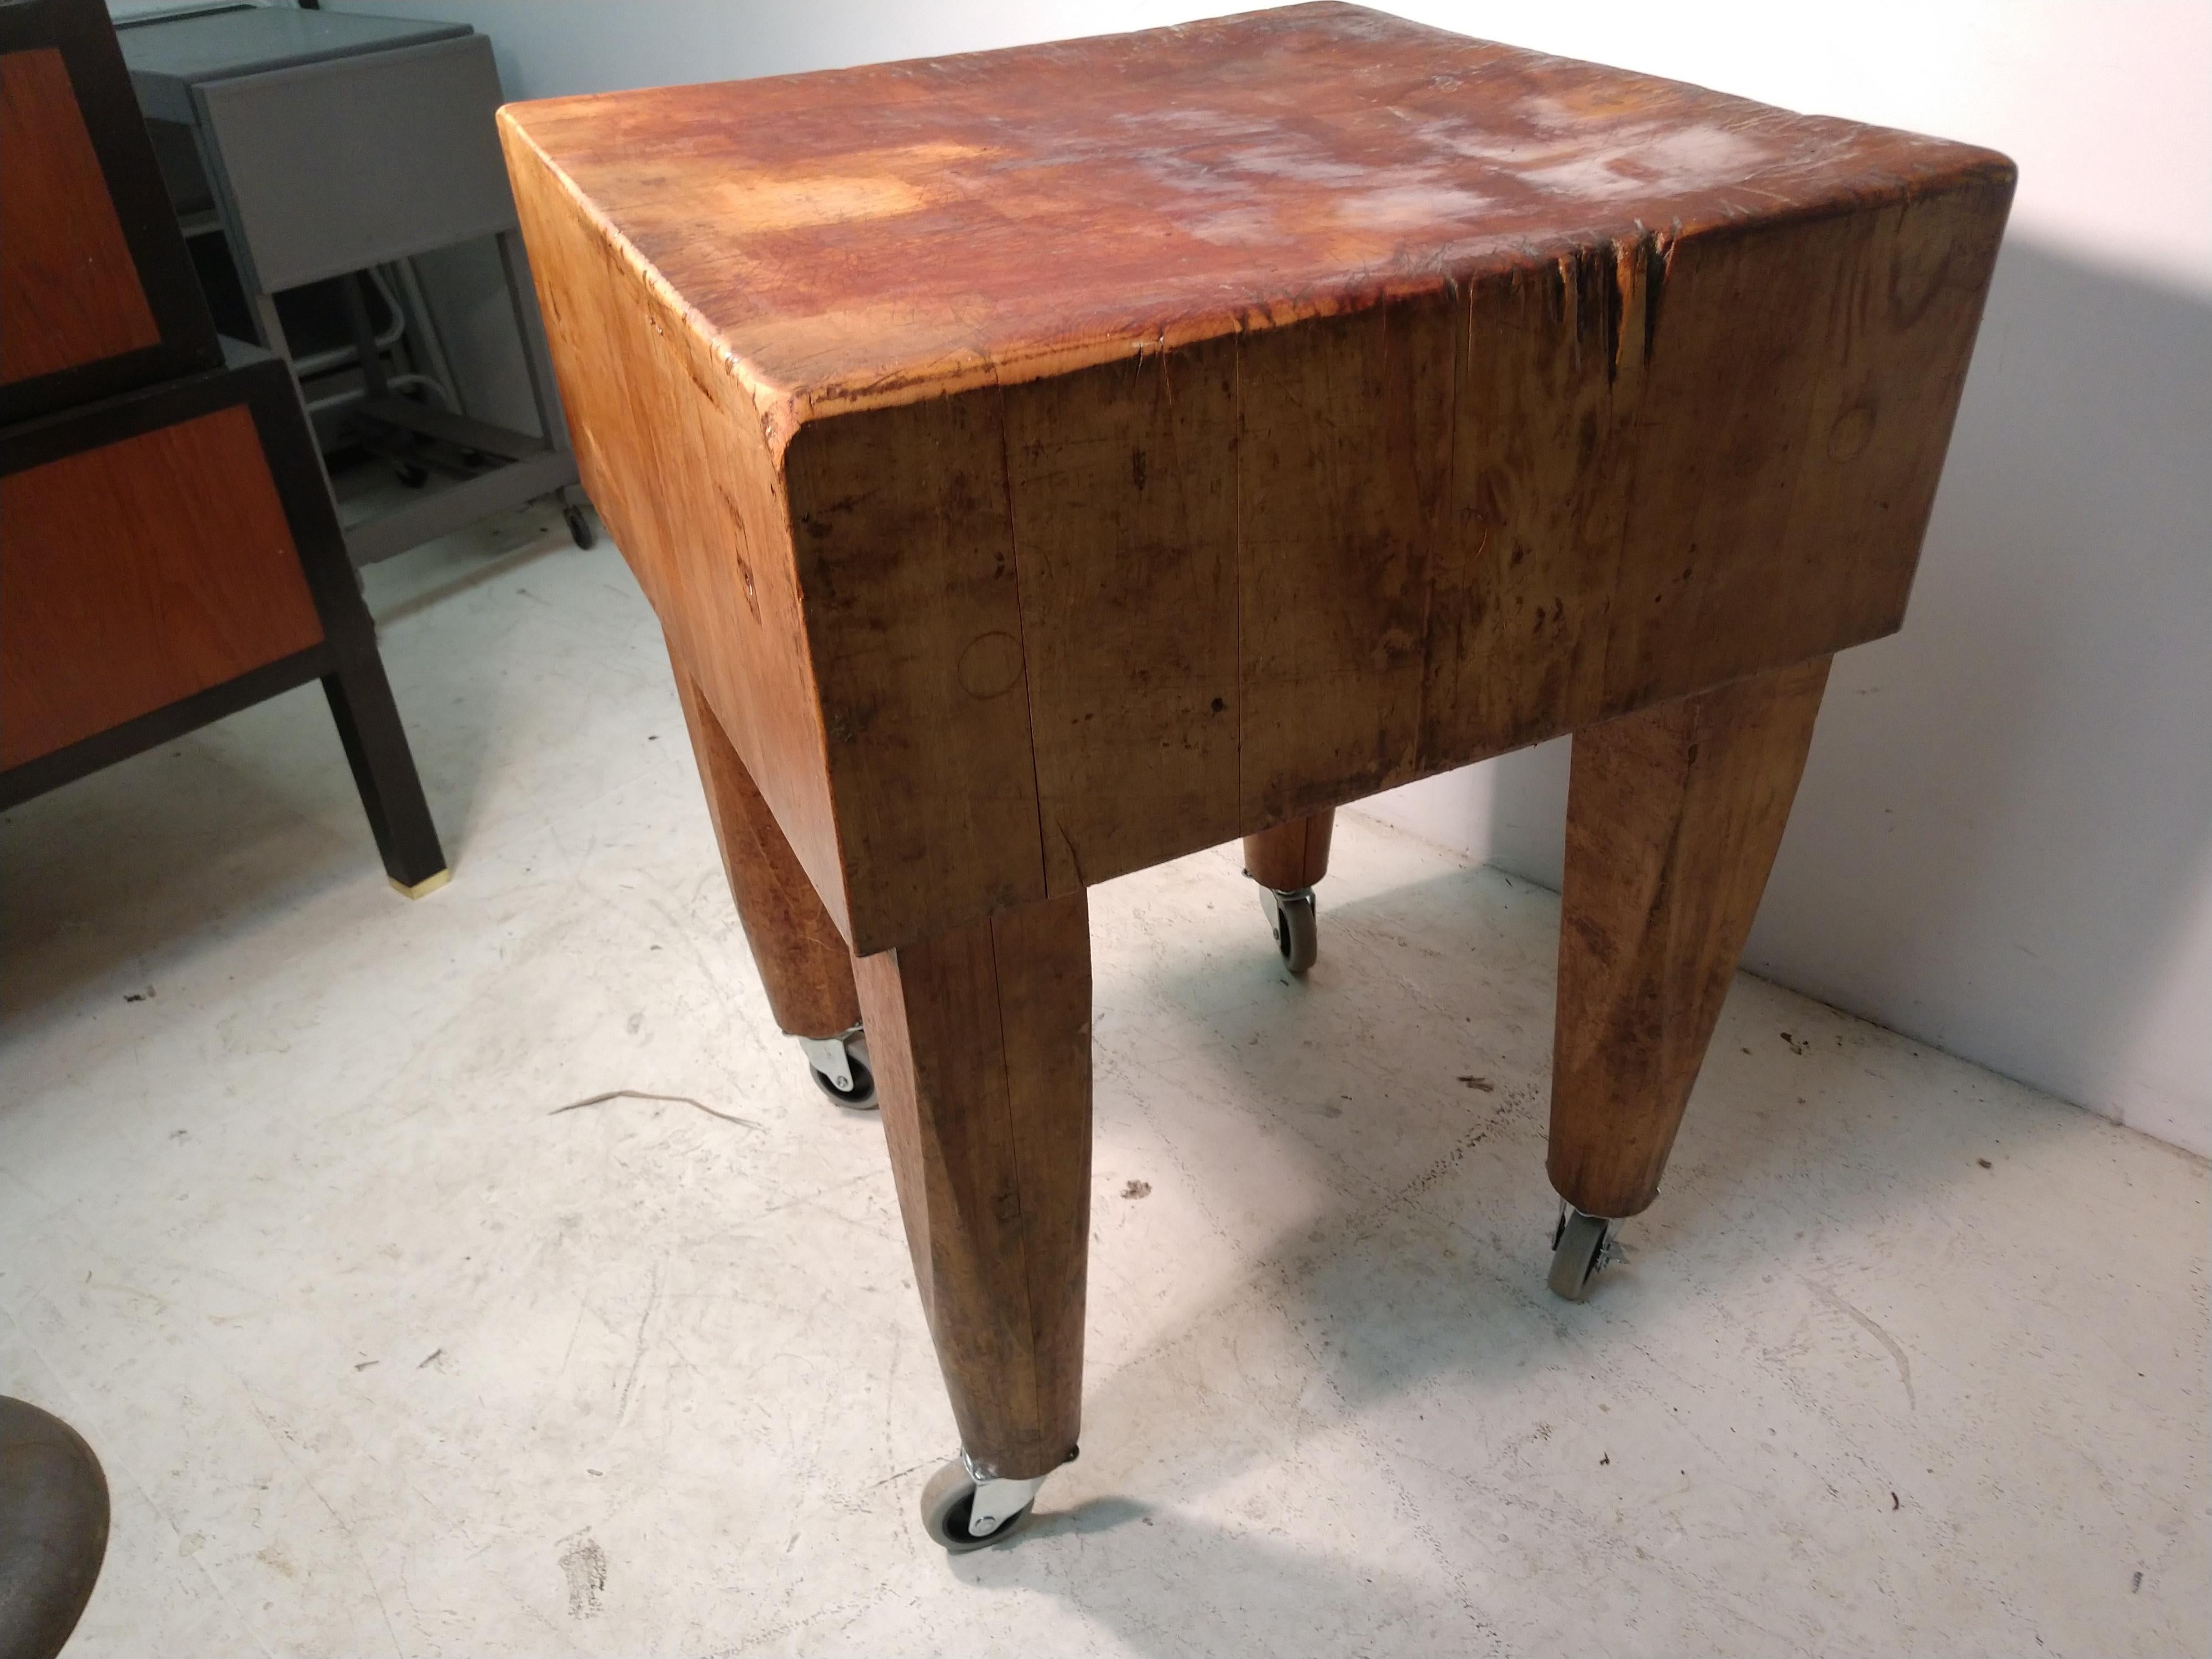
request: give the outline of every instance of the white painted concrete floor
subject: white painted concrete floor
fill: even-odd
[[[107,1465],[114,1538],[76,1655],[2203,1653],[2208,1642],[2206,1165],[2131,1133],[1753,979],[1736,983],[1663,1194],[1588,1306],[1558,1304],[1541,1287],[1553,1200],[1541,1166],[1557,905],[1551,897],[1350,817],[1323,894],[1323,960],[1304,985],[1282,975],[1231,854],[1200,855],[1094,892],[1098,1125],[1085,1455],[1051,1482],[1019,1541],[951,1561],[919,1529],[917,1490],[955,1443],[908,1274],[878,1127],[826,1105],[769,1019],[726,894],[653,623],[613,551],[574,552],[543,512],[373,573],[388,660],[458,878],[411,905],[385,885],[319,695],[304,690],[5,816],[5,1018],[0,1037],[0,1386],[74,1420]],[[612,1088],[690,1097],[743,1122],[646,1100],[552,1111]]]

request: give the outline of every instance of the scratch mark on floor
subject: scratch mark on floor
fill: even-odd
[[[1917,1412],[1917,1399],[1913,1387],[1909,1358],[1901,1345],[1877,1322],[1841,1298],[1832,1289],[1824,1284],[1808,1279],[1802,1280],[1826,1306],[1848,1316],[1878,1340],[1896,1363],[1907,1398],[1909,1408]]]
[[[328,1514],[354,1555],[380,1614],[395,1654],[405,1654],[373,1571],[351,1526],[324,1494],[295,1457],[284,1435],[271,1423],[250,1390],[240,1379],[237,1383],[241,1398],[293,1474]]]
[[[624,1098],[689,1105],[710,1116],[742,1127],[759,1130],[763,1126],[752,1121],[719,1110],[691,1097],[661,1094],[629,1089],[617,1089],[580,1099],[551,1109],[547,1115],[555,1115]]]
[[[659,1300],[661,1275],[659,1265],[656,1265],[652,1272],[647,1304],[639,1322],[634,1341],[633,1358],[623,1382],[618,1402],[617,1423],[624,1422],[634,1388],[646,1353],[647,1327]]]

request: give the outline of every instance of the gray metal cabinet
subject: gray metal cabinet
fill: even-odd
[[[572,495],[577,475],[550,383],[493,115],[502,98],[489,41],[465,25],[270,6],[241,7],[126,23],[119,33],[141,107],[149,118],[187,125],[264,344],[292,359],[275,295],[323,278],[345,278],[364,385],[346,416],[355,436],[441,479],[442,486],[348,531],[349,551],[357,564],[391,556],[487,514],[557,489]],[[520,433],[395,394],[383,369],[356,274],[480,237],[495,238],[543,437]],[[569,498],[569,527],[581,544],[590,540],[588,522]]]

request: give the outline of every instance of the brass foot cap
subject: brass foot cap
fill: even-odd
[[[447,867],[412,885],[404,884],[396,878],[390,878],[391,886],[404,897],[411,900],[422,898],[447,884],[452,878],[451,868]]]

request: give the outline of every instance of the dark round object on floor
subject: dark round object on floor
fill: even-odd
[[[573,541],[579,550],[588,550],[595,546],[598,539],[597,529],[585,508],[572,506],[564,509],[564,517]]]
[[[429,475],[425,467],[413,462],[400,462],[394,465],[395,476],[401,483],[410,489],[419,489],[426,486]]]
[[[98,1579],[110,1526],[108,1491],[99,1462],[83,1439],[65,1423],[33,1406],[0,1395],[0,1655],[8,1659],[54,1659],[70,1638]]]

